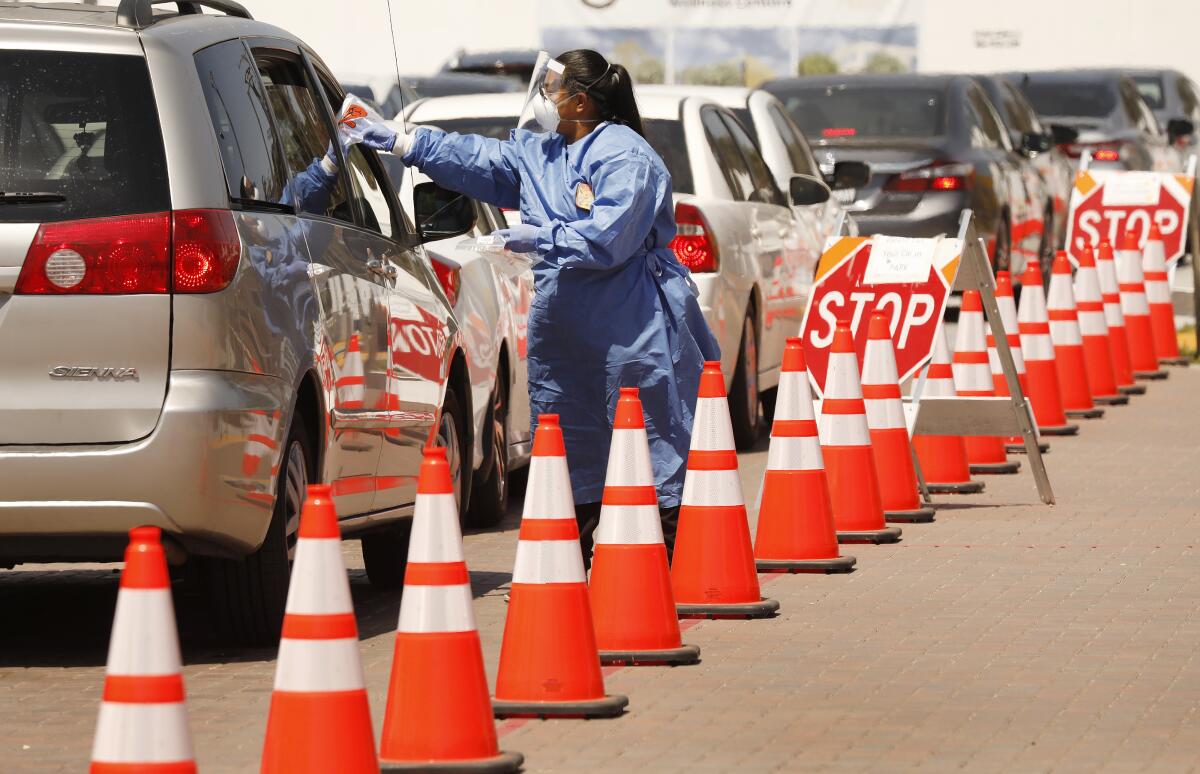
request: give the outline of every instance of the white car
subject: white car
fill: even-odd
[[[797,334],[824,239],[805,207],[821,207],[831,194],[826,184],[814,177],[799,175],[789,179],[789,194],[781,190],[753,139],[729,110],[711,99],[675,94],[639,94],[638,100],[648,140],[663,158],[672,176],[679,234],[671,244],[680,262],[691,270],[706,319],[720,344],[738,446],[748,448],[757,438],[763,422],[761,400],[771,413],[786,338]],[[488,94],[429,99],[414,103],[406,112],[407,122],[434,125],[449,131],[476,133],[506,139],[518,120],[523,94]]]
[[[704,97],[723,105],[734,114],[757,142],[764,159],[781,190],[787,191],[793,175],[800,174],[824,179],[833,190],[833,195],[821,204],[796,207],[802,218],[811,222],[822,243],[830,235],[858,235],[857,224],[847,211],[842,200],[844,194],[852,195],[854,190],[865,185],[870,174],[869,166],[860,162],[843,162],[830,167],[827,175],[818,163],[803,133],[790,116],[786,108],[775,96],[764,90],[738,87],[664,85],[639,87],[639,95],[671,95]]]
[[[448,207],[441,201],[421,204],[422,192],[437,188],[416,170],[409,170],[392,178],[399,181],[399,199],[407,213],[415,213],[415,230],[431,240],[425,243],[426,252],[450,299],[463,339],[471,397],[472,444],[469,450],[448,443],[448,455],[453,474],[463,463],[472,465],[468,491],[460,494],[460,508],[467,526],[486,527],[499,523],[507,509],[509,472],[529,463],[532,445],[527,364],[527,318],[533,295],[533,277],[529,269],[519,274],[500,270],[481,253],[464,247],[464,242],[507,226],[503,214],[494,206],[465,197]],[[431,211],[446,211],[462,206],[468,219],[473,215],[474,226],[469,233],[438,240],[439,218],[421,215]],[[445,438],[463,438],[463,434],[444,433]]]

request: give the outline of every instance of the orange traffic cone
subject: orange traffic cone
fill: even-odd
[[[330,485],[309,485],[301,516],[268,720],[261,772],[275,774],[315,772],[379,772],[379,766],[358,648],[358,634],[348,580],[341,552],[341,538]]]
[[[1181,357],[1178,345],[1174,313],[1162,235],[1157,225],[1151,224],[1143,251],[1143,270],[1145,289],[1149,310],[1155,353],[1160,363],[1175,365],[1187,365],[1187,359]]]
[[[1154,347],[1154,340],[1150,318],[1150,312],[1145,293],[1142,259],[1136,232],[1126,231],[1118,243],[1115,258],[1117,278],[1128,340],[1131,362],[1135,378],[1140,379],[1155,380],[1167,378],[1167,372],[1160,370]]]
[[[1095,403],[1107,405],[1122,405],[1128,403],[1128,396],[1119,393],[1114,370],[1107,321],[1093,251],[1085,244],[1080,251],[1079,264],[1075,277],[1074,289],[1085,364],[1089,383]]]
[[[967,397],[995,397],[995,390],[988,357],[982,301],[978,290],[964,290],[962,296],[952,368],[957,395]],[[1015,474],[1020,468],[1019,462],[1007,460],[1004,439],[997,436],[972,436],[964,438],[970,472],[977,474]]]
[[[1023,395],[1028,395],[1028,383],[1024,359],[1021,347],[1016,305],[1011,280],[1010,272],[1002,270],[995,273],[995,295],[1002,325]],[[988,325],[986,339],[995,395],[1005,397],[1010,396],[1011,392],[999,358],[993,333]],[[1006,453],[1027,453],[1024,440],[1019,435],[1004,439]],[[1038,444],[1040,452],[1044,454],[1049,452],[1049,444],[1039,440]],[[1036,423],[1033,431],[1037,433]]]
[[[701,376],[671,574],[677,609],[680,616],[699,617],[736,617],[755,618],[771,616],[779,607],[778,601],[761,597],[738,470],[738,464],[724,381],[719,362],[706,362]]]
[[[496,717],[619,717],[629,700],[623,695],[605,695],[570,483],[562,431],[557,414],[543,414],[538,417],[502,646],[493,705]]]
[[[931,493],[968,494],[977,493],[983,490],[985,484],[971,479],[964,438],[960,436],[938,436],[916,434],[912,441],[928,488]],[[944,326],[940,325],[934,335],[934,346],[932,359],[927,368],[924,395],[932,397],[953,397],[957,395],[951,357],[945,338]]]
[[[359,409],[363,407],[365,391],[363,358],[361,354],[358,335],[353,333],[349,341],[340,374],[335,383],[337,398],[339,407],[349,409]]]
[[[838,321],[830,351],[825,393],[818,422],[819,433],[830,489],[835,525],[840,543],[895,543],[901,538],[901,528],[888,527],[885,522],[874,451],[872,446],[861,385],[858,362],[849,321]]]
[[[672,587],[644,418],[638,388],[620,388],[598,527],[589,589],[600,659],[604,664],[693,664],[699,661],[700,648],[683,644]]]
[[[1095,251],[1095,257],[1097,272],[1109,335],[1110,351],[1112,355],[1114,373],[1119,393],[1129,395],[1146,393],[1146,386],[1135,382],[1128,342],[1112,247],[1108,240],[1101,240]]]
[[[523,755],[499,751],[479,638],[473,614],[470,580],[464,557],[458,514],[445,448],[427,448],[421,465],[390,679],[387,707],[381,737],[380,761],[384,771],[486,770],[490,772],[517,771],[523,762]]]
[[[1028,397],[1033,410],[1039,433],[1047,435],[1073,435],[1078,433],[1079,425],[1067,423],[1058,380],[1054,346],[1052,342],[1040,267],[1036,261],[1030,261],[1022,277],[1022,291],[1018,311],[1018,326],[1027,375]]]
[[[886,313],[876,311],[872,316],[869,324],[862,376],[862,392],[879,482],[881,502],[886,521],[923,523],[934,521],[935,508],[922,505],[918,496],[918,486],[913,461],[913,451],[904,416],[894,351]]]
[[[166,561],[159,527],[132,528],[125,555],[109,647],[105,681],[92,752],[91,774],[118,774],[122,772],[164,772],[194,774],[196,768],[187,717],[180,654]]]
[[[829,491],[818,434],[801,338],[790,338],[786,341],[783,359],[754,547],[754,554],[758,571],[823,572],[850,572],[856,561],[853,556],[840,556]]]
[[[1091,388],[1088,382],[1080,329],[1073,291],[1071,266],[1064,250],[1058,250],[1053,263],[1047,303],[1051,337],[1055,353],[1055,361],[1064,410],[1068,417],[1081,418],[1101,418],[1104,414],[1104,409],[1096,408],[1092,400]]]

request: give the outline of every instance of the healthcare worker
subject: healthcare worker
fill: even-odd
[[[536,291],[528,319],[528,380],[532,414],[551,413],[560,415],[585,560],[590,563],[592,532],[598,520],[619,387],[640,388],[668,553],[673,548],[700,374],[705,360],[719,360],[719,349],[701,314],[692,282],[669,246],[676,232],[670,176],[661,158],[646,142],[628,71],[591,50],[574,50],[551,60],[543,56],[526,104],[540,131],[515,130],[507,141],[420,128],[408,134],[394,124],[371,126],[360,141],[379,150],[395,153],[441,186],[502,207],[520,209],[522,224],[500,231],[510,251],[532,253]]]

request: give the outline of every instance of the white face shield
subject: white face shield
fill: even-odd
[[[558,113],[555,98],[562,92],[565,67],[543,50],[538,55],[518,124],[520,128],[539,129],[546,132],[553,131],[558,127]]]

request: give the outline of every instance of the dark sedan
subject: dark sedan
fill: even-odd
[[[918,237],[956,234],[962,209],[972,208],[997,268],[1023,269],[1024,258],[1036,254],[1040,241],[1042,213],[1026,197],[1019,159],[997,113],[980,86],[970,76],[942,75],[876,75],[778,79],[763,85],[784,103],[811,143],[822,168],[847,160],[868,162],[873,173],[870,182],[858,190],[835,192],[854,216],[862,233]],[[1023,236],[1020,250],[1013,251],[1013,233]]]

